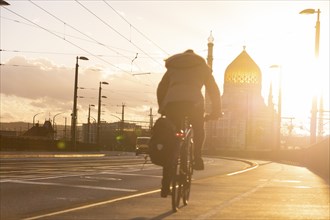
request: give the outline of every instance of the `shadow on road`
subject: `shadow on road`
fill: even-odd
[[[173,211],[169,210],[171,211],[166,212],[152,218],[142,217],[138,217],[130,219],[132,220],[158,220],[163,219],[173,214]]]

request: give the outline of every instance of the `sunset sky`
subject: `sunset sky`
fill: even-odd
[[[35,119],[42,123],[46,119],[53,119],[54,115],[62,113],[56,117],[57,124],[63,124],[66,117],[70,124],[72,108],[75,64],[77,55],[88,57],[89,61],[79,60],[79,85],[78,95],[85,98],[78,98],[78,123],[86,123],[89,104],[97,105],[99,81],[107,81],[110,85],[102,85],[102,95],[107,96],[102,102],[102,120],[109,122],[117,121],[121,116],[121,104],[125,104],[125,120],[149,121],[149,109],[153,108],[153,114],[157,117],[156,87],[165,70],[163,60],[172,55],[190,48],[203,57],[207,56],[207,41],[211,30],[214,38],[214,53],[213,72],[222,93],[225,68],[242,52],[244,45],[248,53],[260,67],[263,75],[263,94],[265,103],[267,103],[270,82],[273,81],[274,104],[277,104],[278,76],[282,73],[283,117],[294,117],[296,124],[303,123],[308,130],[312,96],[323,94],[325,110],[329,110],[329,1],[148,1],[16,1],[6,0],[10,5],[1,7],[1,42],[1,76],[1,122],[23,121],[32,123],[33,116],[40,113]],[[314,56],[315,26],[318,14],[302,15],[298,12],[308,8],[321,10],[320,53],[318,62]],[[91,116],[97,119],[97,107],[91,109]],[[277,69],[269,68],[273,65],[282,66]],[[327,129],[330,121],[325,121]]]

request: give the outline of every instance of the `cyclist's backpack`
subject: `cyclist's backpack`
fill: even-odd
[[[174,124],[167,118],[165,117],[161,117],[156,120],[156,121],[152,129],[151,134],[151,138],[149,142],[149,155],[152,162],[152,163],[160,166],[164,166],[170,159],[174,151],[175,146],[176,148],[175,128]]]

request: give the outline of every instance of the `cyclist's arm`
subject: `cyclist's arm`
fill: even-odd
[[[211,100],[212,106],[211,116],[216,118],[221,116],[221,100],[220,91],[211,72],[210,71],[207,75],[206,73],[205,87],[208,95]]]
[[[170,73],[166,72],[163,77],[159,84],[158,83],[157,93],[157,97],[158,105],[161,106],[161,104],[164,99],[168,89],[169,85],[169,74]]]

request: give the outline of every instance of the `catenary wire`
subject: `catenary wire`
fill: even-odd
[[[66,39],[63,39],[62,37],[55,33],[49,30],[48,29],[41,26],[19,14],[7,8],[3,8],[23,19],[46,31],[51,34],[63,40],[80,49],[90,55],[97,58],[98,59],[110,65],[123,72],[124,73],[129,74],[127,75],[132,76],[129,72],[109,62],[108,61],[101,58],[76,44]],[[130,82],[142,84],[146,86],[152,86],[141,82],[135,81],[137,80],[125,79],[128,81],[132,81]]]
[[[118,31],[106,22],[85,6],[77,0],[75,0],[77,3],[87,11],[97,18],[99,20],[108,27],[123,38],[129,42],[134,46],[141,51],[151,59],[155,62],[161,66],[164,66],[160,63],[141,48],[133,42]]]
[[[135,30],[150,42],[153,44],[159,49],[166,54],[168,55],[170,54],[163,49],[157,44],[153,41],[140,31],[134,26],[126,19],[111,6],[107,1],[103,0],[104,3],[109,7],[119,16],[128,24]]]
[[[118,52],[109,47],[105,44],[98,41],[92,37],[84,33],[71,25],[54,15],[48,11],[37,4],[31,0],[29,0],[31,3],[46,13],[54,18],[59,21],[76,31],[90,39],[99,45],[100,45],[120,55],[130,60],[132,58],[125,56],[125,55]]]
[[[130,75],[126,70],[124,70],[117,66],[109,62],[108,61],[101,58],[96,55],[93,54],[87,50],[72,42],[66,39],[63,39],[62,37],[55,33],[51,31],[46,28],[43,27],[32,21],[17,13],[5,7],[4,8],[4,9],[27,21],[42,29],[55,36],[67,42],[83,51],[92,56],[95,57],[100,60],[123,72],[128,73]]]

